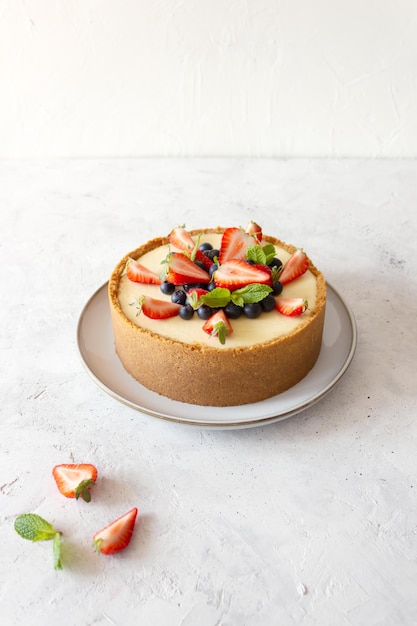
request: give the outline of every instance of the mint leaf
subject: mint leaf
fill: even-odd
[[[54,568],[56,570],[61,570],[62,568],[61,558],[62,544],[61,539],[61,535],[58,531],[54,536],[53,543]]]
[[[260,245],[252,245],[247,249],[246,254],[246,258],[251,261],[257,264],[261,264],[266,265],[266,256],[263,249]]]
[[[244,304],[255,303],[259,302],[265,298],[268,294],[272,292],[272,288],[264,284],[255,283],[247,285],[243,288],[236,290],[231,294],[231,298],[234,303],[239,306],[243,306]]]
[[[266,243],[262,248],[262,250],[265,256],[266,260],[265,264],[268,265],[276,255],[276,251],[274,245],[270,243]]]
[[[22,514],[17,517],[15,521],[14,527],[17,533],[23,538],[34,542],[36,541],[49,540],[54,538],[56,532],[51,524],[37,514],[28,513],[26,514]]]
[[[218,308],[226,306],[231,299],[231,294],[229,290],[230,289],[217,287],[210,292],[206,294],[202,295],[200,299],[202,303],[212,308]]]

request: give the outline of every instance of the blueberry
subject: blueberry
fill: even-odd
[[[197,312],[198,315],[201,319],[206,320],[210,318],[213,313],[214,312],[212,308],[207,305],[202,304],[198,307]]]
[[[227,317],[231,319],[236,319],[240,317],[243,312],[243,308],[239,306],[232,302],[230,302],[224,307],[224,311]]]
[[[215,258],[213,257],[218,257],[220,252],[219,251],[218,249],[213,249],[205,251],[205,255],[210,259],[212,260]]]
[[[277,281],[275,282],[274,282],[272,286],[274,296],[275,295],[280,295],[283,289],[283,286],[281,282]]]
[[[213,282],[208,283],[205,287],[209,292],[214,290],[216,288],[216,284],[212,281]]]
[[[263,310],[263,311],[268,312],[274,310],[275,306],[275,301],[274,297],[270,294],[264,298],[260,303]]]
[[[178,304],[183,305],[185,304],[186,300],[186,293],[182,290],[178,290],[174,291],[171,297],[171,301]]]
[[[208,242],[204,242],[199,245],[199,250],[203,252],[211,251],[213,248],[213,246]]]
[[[272,268],[275,267],[279,269],[283,265],[281,260],[276,257],[274,257],[270,262],[268,266]]]
[[[166,280],[165,280],[160,284],[160,291],[166,295],[172,295],[175,289],[175,285]]]
[[[218,269],[218,265],[214,263],[210,266],[209,270],[209,274],[211,277],[213,273]]]
[[[243,311],[246,317],[252,319],[259,317],[262,312],[262,308],[261,304],[259,302],[255,303],[250,303],[244,304]]]
[[[194,260],[195,265],[196,265],[202,269],[204,270],[206,269],[204,263],[201,261],[197,261],[199,260],[195,261]]]
[[[193,307],[189,304],[186,304],[182,305],[179,311],[179,315],[182,319],[186,320],[190,320],[193,316],[194,315],[194,311]]]

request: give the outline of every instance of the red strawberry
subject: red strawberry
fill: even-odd
[[[210,292],[209,291],[205,289],[199,288],[193,288],[188,291],[187,296],[187,300],[190,305],[195,309],[197,309],[200,304],[200,300],[201,296],[206,294]]]
[[[134,529],[138,509],[135,507],[93,535],[93,544],[99,553],[110,555],[125,549],[128,545],[131,539]]]
[[[153,272],[141,264],[137,261],[133,259],[129,258],[126,265],[126,274],[129,279],[134,282],[149,284],[160,284],[161,280],[158,275]]]
[[[246,229],[246,233],[247,233],[253,236],[259,244],[262,240],[262,229],[256,222],[252,221],[250,221],[247,226]]]
[[[140,299],[140,310],[148,317],[154,319],[164,319],[173,317],[179,314],[180,306],[179,304],[164,300],[160,300],[149,296],[142,296]]]
[[[254,240],[249,234],[244,232],[241,228],[233,227],[225,230],[223,234],[220,247],[219,260],[220,264],[232,259],[245,259],[247,249],[254,244]]]
[[[217,336],[221,344],[225,344],[226,336],[234,331],[230,323],[223,310],[219,309],[205,322],[203,326],[203,330],[208,334],[213,337]]]
[[[97,477],[97,469],[91,464],[62,464],[54,467],[52,472],[58,488],[61,494],[68,498],[77,498],[80,496],[88,503],[91,499],[90,489],[95,484]]]
[[[207,257],[202,251],[196,248],[196,243],[186,229],[183,227],[178,226],[172,230],[169,236],[169,240],[172,245],[183,251],[188,253],[190,255],[194,253],[195,255],[195,260],[201,261],[208,270],[211,265],[213,261]]]
[[[302,275],[307,271],[309,264],[308,257],[302,250],[298,249],[288,260],[284,265],[283,269],[279,275],[279,280],[282,284],[286,284],[292,281]]]
[[[210,282],[210,275],[203,269],[197,265],[188,257],[181,253],[178,253],[169,255],[167,279],[170,283],[177,285],[202,283],[206,283]]]
[[[221,265],[213,274],[214,281],[216,286],[226,288],[232,291],[250,284],[255,283],[266,284],[271,285],[271,273],[267,268],[261,269],[265,266],[258,266],[252,265],[241,260],[229,260]]]
[[[300,298],[288,298],[279,296],[275,298],[276,305],[275,306],[277,311],[282,314],[286,316],[298,316],[305,312],[308,306],[307,300]]]

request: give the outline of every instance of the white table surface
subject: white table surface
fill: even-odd
[[[281,161],[277,160],[139,160],[0,161],[1,271],[0,538],[0,604],[2,625],[52,625],[249,626],[290,625],[409,626],[417,624],[417,505],[416,250],[417,162],[412,160]],[[263,427],[240,430],[210,430],[166,422],[129,408],[102,391],[87,374],[76,352],[76,327],[82,308],[126,251],[182,222],[189,227],[243,225],[252,217],[261,223],[265,231],[304,248],[353,310],[358,328],[358,349],[350,368],[335,388],[315,406],[287,420]],[[50,476],[53,465],[68,462],[93,462],[100,473],[91,504],[62,498]],[[36,511],[64,533],[63,571],[53,570],[51,544],[25,542],[12,529],[17,514]],[[97,555],[90,545],[94,532],[135,505],[140,515],[129,549],[112,557]]]

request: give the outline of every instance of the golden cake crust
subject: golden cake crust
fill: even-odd
[[[120,280],[129,257],[137,259],[146,253],[169,242],[167,237],[160,237],[149,241],[123,257],[114,270],[109,280],[108,291],[116,351],[126,371],[147,388],[171,399],[206,406],[230,406],[257,402],[284,392],[302,380],[315,364],[320,352],[325,312],[326,286],[324,277],[309,260],[309,269],[316,278],[317,286],[316,306],[299,326],[291,333],[267,342],[248,347],[220,349],[198,344],[188,344],[165,337],[136,325],[125,316],[118,300]],[[297,248],[265,234],[262,240],[283,248],[292,254]],[[200,231],[190,231],[191,235],[223,232],[224,228],[217,227]]]

